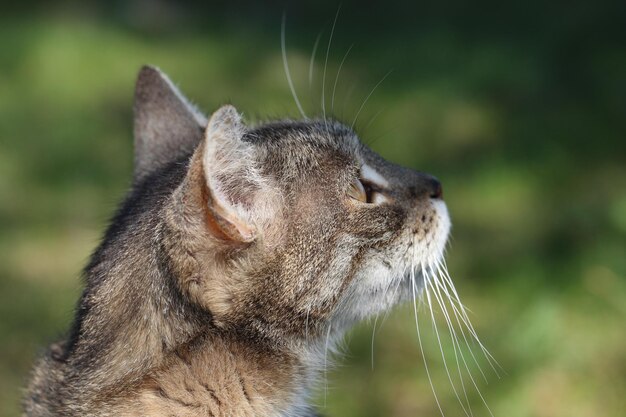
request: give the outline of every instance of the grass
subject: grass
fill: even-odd
[[[360,32],[347,5],[346,26],[340,26],[330,54],[326,96],[352,35],[360,39],[341,70],[334,112],[349,124],[368,92],[392,66],[397,68],[374,93],[359,117],[359,134],[387,159],[440,176],[455,228],[448,254],[450,269],[482,339],[506,371],[499,380],[481,358],[487,381],[472,367],[478,385],[495,416],[619,416],[626,407],[626,335],[624,331],[626,288],[626,144],[622,110],[626,93],[624,51],[600,14],[569,10],[556,25],[558,13],[546,20],[536,18],[536,33],[511,20],[510,33],[501,35],[499,23],[478,21],[475,26],[435,24],[379,34]],[[4,21],[0,26],[0,308],[0,415],[18,416],[20,391],[37,351],[67,329],[80,288],[79,272],[130,181],[132,159],[131,112],[134,76],[144,62],[159,65],[208,113],[224,102],[232,102],[251,120],[297,114],[282,69],[279,45],[279,16],[274,26],[248,25],[232,19],[212,30],[187,29],[156,32],[121,23],[114,18],[35,14]],[[359,325],[348,337],[345,360],[328,374],[328,383],[316,400],[327,416],[396,416],[437,415],[438,411],[422,362],[410,306],[404,306],[378,324],[372,343],[372,323]],[[289,59],[294,81],[307,112],[318,114],[323,60],[318,56],[311,88],[308,80],[309,56],[316,34],[307,20],[300,28],[295,21],[288,26]],[[445,415],[461,415],[427,317],[422,317],[425,356]],[[467,390],[475,415],[489,415],[475,389]],[[442,331],[447,363],[454,363],[450,338]],[[595,44],[579,40],[594,32]],[[440,314],[436,319],[440,331],[446,326]],[[598,39],[601,28],[609,34]]]

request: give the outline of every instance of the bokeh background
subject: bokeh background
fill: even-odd
[[[626,416],[626,2],[526,2],[366,2],[344,0],[329,50],[326,74],[326,108],[350,124],[373,87],[392,69],[361,110],[356,125],[361,138],[388,159],[439,176],[455,227],[448,253],[449,268],[482,340],[505,370],[498,379],[483,356],[476,355],[486,379],[468,358],[470,371],[495,416]],[[132,94],[136,73],[143,63],[159,65],[207,114],[227,101],[235,104],[250,122],[281,116],[299,116],[284,75],[280,46],[281,15],[287,11],[287,52],[295,87],[308,115],[320,114],[324,63],[337,2],[172,2],[161,0],[55,2],[26,0],[1,5],[0,22],[0,415],[17,417],[22,386],[37,351],[66,330],[81,287],[80,271],[130,182],[132,157]],[[378,320],[373,341],[373,323],[362,324],[348,336],[342,364],[329,372],[316,401],[325,416],[435,416],[440,414],[426,375],[416,336],[411,305]],[[427,311],[420,310],[424,353],[441,406],[448,417],[464,415],[448,380]],[[440,312],[435,316],[450,371],[456,376],[456,364],[445,322]],[[474,416],[489,415],[467,375],[464,379]],[[334,105],[330,101],[339,65],[352,44],[337,82]],[[317,36],[321,38],[311,67],[311,56]]]

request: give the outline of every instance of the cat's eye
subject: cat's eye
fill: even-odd
[[[352,181],[348,190],[348,196],[360,202],[367,203],[368,198],[367,193],[364,186],[362,182],[357,178]]]
[[[363,164],[358,171],[358,177],[354,178],[348,189],[347,194],[352,200],[355,200],[361,203],[377,205],[388,203],[392,200],[388,197],[387,188],[388,183],[385,178],[367,164]]]
[[[374,199],[376,194],[370,185],[370,184],[359,179],[354,179],[350,186],[348,190],[348,196],[355,200],[365,203],[370,204],[375,203]]]

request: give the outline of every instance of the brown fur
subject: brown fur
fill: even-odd
[[[304,416],[312,412],[305,402],[329,346],[355,321],[379,312],[408,297],[407,270],[416,267],[408,254],[417,244],[427,260],[441,256],[447,233],[447,215],[441,208],[439,183],[432,177],[390,164],[361,144],[354,132],[334,120],[274,122],[248,129],[234,108],[226,105],[206,121],[158,70],[146,67],[139,75],[135,107],[135,174],[133,188],[85,270],[86,285],[70,335],[60,343],[53,344],[34,369],[25,403],[27,416]],[[347,196],[352,182],[365,181],[369,195],[367,202]],[[375,179],[359,179],[366,165]],[[374,204],[374,195],[385,196]]]

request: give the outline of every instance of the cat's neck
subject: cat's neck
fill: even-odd
[[[166,358],[158,368],[147,374],[137,387],[131,391],[136,394],[121,401],[118,411],[119,415],[136,415],[140,413],[156,416],[196,416],[200,412],[207,415],[270,416],[298,416],[307,414],[306,400],[318,366],[309,362],[311,357],[298,348],[294,349],[270,347],[220,334],[202,336],[182,346]]]

